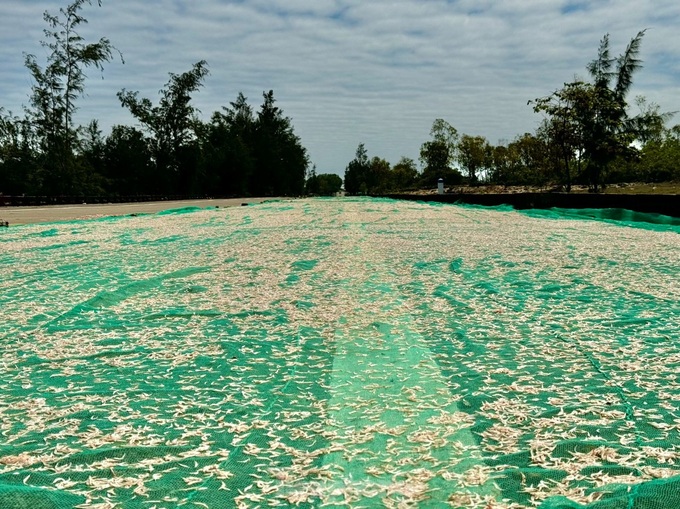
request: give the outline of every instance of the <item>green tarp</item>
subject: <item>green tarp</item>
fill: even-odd
[[[185,209],[158,214],[11,227],[0,232],[0,434],[0,508],[340,507],[446,507],[574,509],[680,508],[680,226],[608,216],[598,219],[571,211],[529,212],[371,199],[288,200],[226,209]]]

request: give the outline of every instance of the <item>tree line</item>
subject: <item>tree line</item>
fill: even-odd
[[[498,185],[551,186],[569,191],[574,184],[585,185],[596,193],[608,184],[624,182],[659,182],[680,180],[680,124],[668,129],[665,124],[674,114],[661,112],[660,107],[638,96],[634,101],[639,112],[631,114],[628,98],[634,74],[643,66],[638,54],[645,31],[640,31],[630,42],[623,53],[616,57],[611,56],[608,34],[601,40],[597,57],[586,66],[591,80],[575,79],[549,95],[528,102],[536,112],[545,116],[535,132],[522,134],[510,142],[493,145],[484,136],[461,134],[444,119],[435,119],[430,134],[432,139],[423,143],[420,150],[420,170],[413,159],[403,157],[394,166],[379,157],[369,158],[364,143],[360,144],[353,159],[345,168],[345,189],[350,194],[376,194],[435,186],[440,177],[448,185],[489,183]]]
[[[75,0],[56,15],[45,12],[44,19],[48,27],[44,32],[45,38],[41,43],[47,50],[47,62],[42,66],[34,55],[25,55],[25,64],[33,81],[28,104],[21,117],[0,108],[0,194],[13,195],[77,196],[190,195],[200,196],[299,195],[303,193],[309,164],[307,152],[293,128],[291,121],[276,104],[273,91],[264,92],[262,104],[256,112],[242,93],[227,106],[213,113],[209,121],[202,122],[190,100],[209,74],[207,62],[199,61],[189,70],[180,74],[171,73],[156,104],[135,91],[121,90],[117,95],[122,106],[128,109],[140,126],[115,125],[108,136],[103,136],[97,120],[93,120],[86,126],[75,126],[73,120],[78,100],[84,93],[87,67],[103,71],[103,66],[120,53],[106,37],[94,42],[87,42],[79,35],[78,28],[87,21],[80,11],[92,0]]]
[[[103,72],[104,65],[123,56],[107,38],[87,43],[77,30],[87,21],[80,11],[92,0],[75,0],[56,15],[45,12],[44,46],[47,58],[42,66],[34,55],[25,55],[25,65],[33,79],[28,102],[22,116],[0,109],[0,194],[15,195],[130,197],[135,195],[232,196],[331,195],[340,190],[343,182],[337,174],[316,174],[290,120],[276,104],[273,91],[264,91],[260,108],[254,108],[243,94],[202,122],[191,100],[209,75],[208,63],[202,60],[181,74],[171,73],[156,102],[124,88],[116,96],[137,122],[137,126],[115,125],[105,137],[95,119],[86,126],[73,125],[78,99],[84,94],[87,68]],[[363,142],[344,171],[344,184],[348,194],[378,194],[434,186],[441,177],[447,185],[480,184],[553,186],[569,191],[574,184],[586,185],[594,192],[611,183],[630,181],[659,182],[680,179],[680,126],[665,127],[672,116],[639,96],[633,100],[639,111],[632,115],[628,97],[635,73],[641,68],[640,49],[644,30],[633,38],[620,56],[611,56],[608,35],[602,39],[595,59],[586,66],[590,79],[575,79],[547,96],[528,101],[531,108],[544,117],[534,133],[524,133],[508,143],[491,144],[484,136],[463,134],[443,119],[434,120],[429,139],[421,145],[418,162],[404,156],[394,165],[377,156],[370,158]]]

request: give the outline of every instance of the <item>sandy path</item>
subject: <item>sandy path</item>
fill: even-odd
[[[10,225],[41,223],[122,215],[154,213],[165,210],[187,207],[199,207],[203,208],[239,206],[243,203],[258,203],[272,198],[236,198],[230,199],[181,200],[175,201],[141,202],[130,203],[54,205],[31,207],[0,207],[0,222],[8,221]]]

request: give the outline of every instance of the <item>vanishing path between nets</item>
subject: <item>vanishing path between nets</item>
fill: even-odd
[[[341,451],[330,453],[324,459],[324,464],[339,466],[345,471],[341,482],[350,483],[356,489],[417,498],[422,494],[422,503],[438,506],[446,502],[451,493],[451,481],[477,466],[484,465],[478,442],[468,426],[467,415],[459,410],[456,400],[426,341],[419,332],[409,308],[416,304],[397,287],[391,273],[390,261],[384,258],[367,261],[375,255],[370,234],[356,239],[355,251],[345,254],[344,263],[351,264],[356,277],[349,283],[348,294],[354,296],[354,313],[341,319],[335,333],[336,352],[333,363],[329,406],[331,418],[345,435]],[[500,492],[492,482],[486,481],[472,488],[466,487],[465,492],[500,499]],[[446,481],[436,474],[437,468],[446,469],[454,478]],[[339,479],[331,489],[341,488]]]

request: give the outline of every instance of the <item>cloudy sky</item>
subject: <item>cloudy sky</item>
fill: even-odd
[[[359,143],[364,142],[370,156],[379,155],[394,164],[403,155],[417,160],[420,145],[427,140],[433,119],[443,118],[463,133],[485,136],[492,143],[507,142],[523,132],[533,132],[540,120],[526,101],[547,95],[575,76],[586,77],[585,65],[595,57],[600,38],[609,32],[613,54],[618,56],[639,30],[648,29],[641,49],[645,67],[636,77],[632,96],[642,94],[666,111],[680,110],[680,3],[676,0],[148,0],[103,0],[102,7],[88,6],[81,12],[90,22],[79,31],[90,41],[105,35],[123,54],[126,63],[110,62],[102,75],[91,69],[86,86],[87,96],[79,101],[78,121],[84,124],[96,117],[107,134],[112,124],[134,124],[134,119],[122,108],[115,94],[123,88],[137,91],[156,102],[170,72],[181,73],[203,58],[208,62],[211,74],[194,100],[204,119],[243,92],[256,109],[261,103],[262,91],[271,89],[319,171],[343,174]],[[23,64],[23,53],[34,53],[43,64],[47,53],[39,44],[45,24],[41,16],[45,9],[55,14],[68,0],[2,0],[0,7],[0,106],[17,114],[28,101],[31,79]]]

